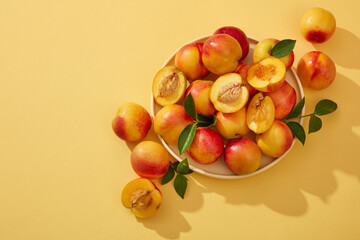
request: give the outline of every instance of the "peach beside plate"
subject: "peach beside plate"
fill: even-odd
[[[189,163],[190,168],[194,171],[207,176],[215,178],[228,179],[235,179],[244,178],[258,174],[270,168],[280,161],[280,160],[286,156],[287,152],[290,151],[293,146],[298,139],[294,138],[292,145],[288,151],[284,154],[280,157],[276,158],[272,158],[264,155],[262,155],[262,159],[261,164],[258,170],[250,174],[242,175],[237,175],[230,171],[226,164],[224,160],[223,155],[214,163],[210,165],[203,165],[196,162],[185,152],[180,156],[178,151],[177,146],[167,144],[165,140],[160,136],[158,136],[162,143],[168,151],[173,157],[179,161],[187,158]],[[297,98],[298,103],[304,96],[303,88],[299,79],[294,69],[292,67],[287,73],[286,77],[286,81],[296,90]],[[260,41],[256,39],[251,37],[248,37],[250,48],[249,52],[247,56],[242,62],[249,64],[253,64],[252,59],[252,55],[255,45]],[[156,114],[162,107],[155,102],[152,93],[151,96],[151,113],[154,118]],[[169,58],[162,67],[169,65],[174,65],[174,61],[175,55],[178,50],[176,50]],[[205,42],[210,35],[204,36],[194,40],[188,43],[197,42]],[[204,79],[215,80],[218,76],[211,74]],[[255,141],[255,134],[252,132],[245,136]],[[303,123],[303,118],[297,120],[302,125]],[[304,107],[301,114],[304,115],[305,109]],[[229,140],[223,139],[225,144]]]

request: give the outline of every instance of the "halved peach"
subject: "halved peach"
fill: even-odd
[[[272,100],[269,96],[264,96],[265,93],[259,92],[252,98],[248,106],[246,115],[246,119],[249,129],[258,134],[262,133],[268,130],[272,125],[274,121],[275,117],[275,108],[274,104]]]
[[[266,92],[270,92],[280,88],[285,79],[286,73],[286,67],[282,61],[274,57],[268,57],[254,64],[248,71],[247,82],[253,87],[259,91]]]
[[[151,216],[156,213],[162,201],[162,195],[159,189],[155,185],[152,181],[146,178],[138,178],[128,183],[124,188],[121,195],[121,199],[122,203],[126,208],[130,208],[133,214],[137,217],[142,218],[146,218]]]
[[[187,80],[185,74],[174,66],[166,66],[159,71],[156,75],[153,81],[152,90],[155,101],[162,106],[165,106],[176,103],[183,97],[186,87]]]
[[[246,83],[239,74],[235,73],[228,73],[219,77],[214,83],[211,89],[210,98],[216,110],[225,113],[230,113],[235,112],[239,110],[246,105],[249,97],[249,92],[246,86]]]

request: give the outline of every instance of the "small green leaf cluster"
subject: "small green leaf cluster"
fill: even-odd
[[[187,158],[186,158],[180,162],[173,162],[175,163],[170,162],[168,170],[164,176],[163,176],[161,184],[163,185],[169,182],[174,178],[176,172],[176,176],[174,182],[174,187],[178,195],[182,198],[183,198],[187,188],[187,183],[188,179],[184,176],[193,172],[189,167]]]

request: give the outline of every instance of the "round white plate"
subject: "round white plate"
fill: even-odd
[[[237,175],[232,172],[226,165],[224,160],[223,155],[214,163],[210,165],[203,165],[196,162],[185,152],[180,156],[178,151],[177,146],[168,144],[162,137],[158,135],[159,138],[164,146],[174,158],[180,161],[187,158],[189,163],[190,168],[194,171],[204,175],[216,178],[227,179],[236,179],[243,178],[255,175],[260,173],[270,168],[280,161],[281,159],[285,157],[287,153],[293,146],[296,141],[296,138],[294,138],[292,145],[288,151],[284,153],[281,157],[276,158],[272,158],[264,155],[262,155],[262,159],[261,164],[258,170],[250,174],[242,175]],[[304,96],[303,88],[299,79],[294,69],[292,68],[286,73],[286,81],[295,89],[297,97],[297,102],[299,102]],[[248,37],[249,42],[250,46],[249,52],[247,56],[243,61],[244,63],[249,64],[253,64],[252,59],[253,50],[255,46],[259,41],[256,38]],[[162,107],[154,101],[153,96],[151,92],[151,113],[153,118]],[[170,65],[174,65],[174,61],[175,55],[180,48],[174,52],[164,64],[162,67]],[[188,43],[199,42],[205,42],[211,35],[207,35],[194,40]],[[215,80],[218,76],[212,74],[208,74],[210,75],[204,79]],[[254,140],[255,140],[255,134],[250,131],[248,135],[244,136]],[[302,125],[303,123],[303,118],[296,120]],[[304,107],[301,114],[304,115],[305,109]],[[225,144],[229,140],[223,139]]]

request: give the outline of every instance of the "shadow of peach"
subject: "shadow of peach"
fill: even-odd
[[[312,44],[318,51],[321,51],[328,55],[336,64],[342,66],[342,67],[358,69],[360,68],[360,64],[357,57],[360,53],[360,38],[354,34],[347,30],[342,28],[337,27],[333,36],[326,42],[322,44]]]
[[[292,150],[287,154],[285,158],[272,168],[256,176],[237,180],[226,180],[212,179],[198,174],[196,180],[207,188],[207,191],[218,193],[224,197],[228,204],[264,205],[276,212],[291,216],[299,216],[305,214],[309,207],[305,195],[315,195],[326,204],[338,185],[333,171],[341,171],[360,178],[360,164],[358,160],[360,153],[360,139],[352,131],[352,127],[360,125],[360,119],[356,116],[360,116],[360,109],[356,106],[360,101],[359,86],[344,75],[338,74],[335,81],[328,89],[318,92],[305,89],[312,99],[307,100],[306,105],[307,113],[313,112],[316,103],[323,98],[330,98],[338,104],[338,110],[330,115],[322,116],[323,126],[319,132],[308,135],[304,147],[298,141]],[[307,132],[308,119],[303,123]]]

